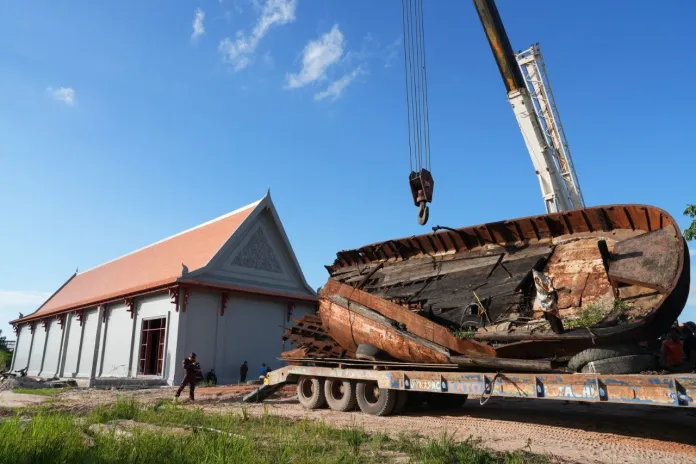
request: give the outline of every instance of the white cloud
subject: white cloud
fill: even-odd
[[[297,0],[266,0],[261,9],[259,17],[249,36],[244,31],[238,31],[234,40],[227,38],[223,39],[220,43],[218,49],[222,55],[224,60],[232,64],[235,71],[239,71],[247,67],[251,62],[255,52],[260,42],[272,27],[290,23],[295,20],[295,15]]]
[[[75,90],[71,88],[67,88],[63,87],[56,89],[51,88],[53,87],[48,87],[47,90],[54,100],[62,102],[70,106],[75,106]]]
[[[325,74],[328,68],[339,61],[343,54],[344,48],[344,42],[343,35],[339,29],[338,25],[334,25],[330,32],[324,34],[317,40],[308,42],[303,51],[302,64],[302,68],[298,74],[287,74],[286,79],[288,88],[299,88],[311,83],[325,78]]]
[[[398,37],[395,41],[387,45],[384,50],[385,56],[386,54],[384,68],[390,68],[395,60],[398,58],[401,47],[401,37]]]
[[[14,309],[21,310],[25,310],[29,309],[32,311],[45,302],[51,294],[47,292],[35,291],[22,291],[0,290],[0,310],[10,310]]]
[[[191,36],[191,40],[196,40],[201,36],[205,34],[205,30],[204,23],[205,15],[204,11],[199,8],[198,7],[195,11],[192,25],[193,31]]]
[[[321,100],[328,97],[331,97],[331,101],[334,101],[341,97],[344,91],[358,76],[364,72],[361,65],[356,69],[330,84],[324,91],[318,93],[314,95],[315,100]]]
[[[270,52],[271,51],[268,51],[264,54],[262,59],[267,68],[273,68],[275,64],[274,58],[273,57]]]

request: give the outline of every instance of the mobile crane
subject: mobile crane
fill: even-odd
[[[474,4],[505,85],[508,97],[534,167],[541,189],[546,211],[552,213],[584,208],[585,204],[566,138],[552,91],[539,45],[535,44],[528,49],[517,54],[513,53],[511,45],[496,6],[494,0],[474,0]],[[426,203],[431,202],[434,183],[429,168],[429,149],[428,145],[426,168],[411,172],[409,179],[414,202],[419,208],[419,224],[427,223],[428,213]],[[419,21],[411,21],[416,24],[416,48],[424,49],[423,44],[417,42],[422,39],[422,16]],[[406,40],[413,37],[414,33],[408,34],[407,21],[404,26]],[[425,122],[414,119],[414,127]],[[416,91],[415,106],[420,110]],[[407,87],[414,81],[407,76]],[[423,132],[429,134],[426,121]],[[418,146],[419,142],[415,137],[413,145]],[[427,102],[427,87],[424,91]],[[427,119],[427,104],[424,110]],[[424,74],[425,60],[422,65]],[[416,73],[416,87],[418,81]]]
[[[512,107],[534,167],[541,189],[547,213],[551,213],[584,208],[584,202],[568,147],[549,84],[539,46],[535,45],[517,55],[513,53],[508,37],[496,7],[494,0],[474,0],[474,4],[506,87],[508,99]]]

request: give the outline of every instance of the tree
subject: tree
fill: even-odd
[[[691,224],[684,232],[684,236],[687,241],[690,241],[696,239],[696,205],[692,204],[688,204],[686,210],[684,211],[684,215],[688,216],[693,219]]]
[[[0,330],[0,372],[8,369],[12,358],[12,356],[7,349],[6,337],[2,337],[2,330]]]

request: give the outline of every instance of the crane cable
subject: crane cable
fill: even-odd
[[[406,85],[407,120],[409,140],[409,159],[411,171],[419,171],[423,169],[430,171],[431,167],[429,120],[428,107],[427,80],[423,15],[423,0],[402,0],[402,23],[404,35],[404,65]]]

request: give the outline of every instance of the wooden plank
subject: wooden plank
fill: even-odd
[[[322,290],[320,299],[329,295],[339,295],[366,306],[388,318],[405,324],[409,332],[446,347],[455,352],[473,355],[492,356],[495,351],[489,346],[469,340],[458,340],[450,334],[447,329],[427,319],[420,316],[401,306],[360,290],[355,289],[332,279],[330,279]]]
[[[673,229],[660,229],[655,231],[626,239],[616,243],[609,264],[609,278],[617,282],[635,283],[652,289],[668,289],[676,277],[679,260],[678,254],[682,248],[681,237],[677,237]]]
[[[553,371],[554,367],[552,361],[548,360],[535,360],[515,359],[493,358],[470,358],[463,356],[450,356],[450,361],[463,368],[475,367],[501,369],[511,369],[520,371],[539,372],[546,372]]]

